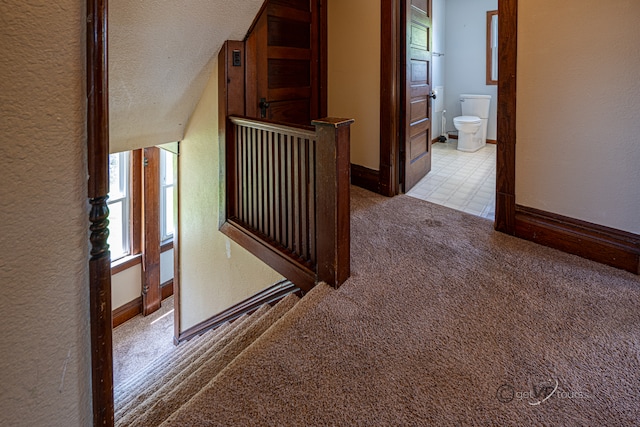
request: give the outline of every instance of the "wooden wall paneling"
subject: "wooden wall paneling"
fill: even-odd
[[[319,24],[319,58],[317,59],[319,63],[319,95],[319,117],[328,117],[328,14],[327,1],[318,1],[320,23]]]
[[[218,63],[219,70],[218,75],[219,102],[218,115],[219,143],[224,144],[225,176],[227,189],[237,188],[236,184],[237,174],[242,172],[242,166],[235,160],[242,157],[236,155],[236,150],[242,148],[233,144],[234,138],[227,140],[226,134],[234,132],[233,125],[226,120],[229,115],[244,115],[246,106],[245,81],[245,75],[249,66],[247,49],[244,42],[238,41],[226,41],[219,54]],[[241,205],[240,193],[227,190],[224,213],[225,217],[237,215]],[[241,65],[234,65],[234,52],[241,57]]]
[[[269,0],[245,40],[247,56],[246,88],[246,117],[308,125],[313,118],[317,118],[326,103],[326,57],[321,56],[326,52],[326,28],[323,33],[323,18],[326,14],[326,7],[317,0],[299,0],[292,2]]]

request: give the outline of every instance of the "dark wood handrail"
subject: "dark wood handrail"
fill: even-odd
[[[314,127],[287,124],[230,115],[227,121],[227,166],[227,220],[221,230],[278,271],[302,289],[309,290],[319,281],[323,281],[338,287],[349,275],[349,128],[353,120],[328,118],[314,121]]]

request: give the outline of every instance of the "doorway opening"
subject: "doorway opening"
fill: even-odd
[[[413,186],[409,188],[405,185],[404,189],[407,195],[488,219],[495,220],[496,177],[497,79],[490,80],[487,76],[488,69],[486,49],[493,48],[497,41],[497,33],[488,31],[487,18],[489,10],[497,14],[498,0],[431,0],[431,79],[430,83],[433,99],[431,103],[431,170]],[[459,139],[459,124],[454,125],[454,118],[473,115],[462,111],[462,106],[476,102],[475,98],[462,99],[464,94],[490,96],[487,112],[472,114],[481,120],[475,119],[472,126],[477,129],[473,139]]]
[[[160,146],[109,154],[109,185],[110,232],[108,242],[111,249],[111,292],[113,327],[113,380],[115,389],[145,366],[157,356],[172,349],[174,340],[174,280],[175,260],[174,238],[176,226],[177,159],[178,143],[171,143]]]

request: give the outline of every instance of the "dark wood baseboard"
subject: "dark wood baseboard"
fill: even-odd
[[[368,190],[376,193],[380,193],[380,187],[379,183],[380,179],[380,172],[377,170],[370,169],[361,165],[351,164],[351,184]]]
[[[515,224],[515,236],[598,262],[631,272],[635,274],[640,274],[640,235],[630,233],[556,214],[518,205],[516,209]]]
[[[245,314],[250,314],[254,312],[264,304],[274,305],[288,295],[292,293],[297,293],[300,297],[304,293],[290,281],[286,280],[275,284],[270,287],[208,319],[182,332],[176,340],[176,344],[188,340],[209,330],[217,328],[227,322],[232,322]]]
[[[142,298],[141,296],[116,309],[112,313],[112,323],[114,328],[142,313]]]
[[[142,313],[142,296],[135,299],[112,311],[112,324],[114,328],[120,325]],[[162,300],[172,296],[174,291],[173,286],[173,279],[172,279],[161,285]]]
[[[161,296],[162,300],[166,299],[174,294],[174,283],[173,279],[170,279],[170,280],[162,284],[161,285]]]

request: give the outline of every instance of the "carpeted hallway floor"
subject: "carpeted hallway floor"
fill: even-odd
[[[273,325],[266,337],[254,343],[163,425],[178,426],[218,425],[223,426],[269,425],[298,426],[332,425],[341,426],[490,426],[633,426],[640,422],[640,279],[636,276],[495,232],[490,221],[405,196],[388,199],[355,187],[352,191],[352,277],[338,290],[332,291],[303,315]]]

